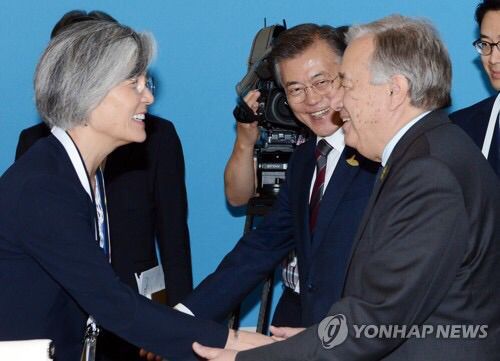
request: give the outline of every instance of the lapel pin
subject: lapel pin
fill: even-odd
[[[380,180],[383,181],[386,176],[388,172],[389,167],[388,166],[384,166],[386,167],[383,167],[382,172],[380,176]]]
[[[355,167],[359,166],[359,162],[358,161],[355,157],[355,154],[353,154],[353,155],[345,161],[351,166]]]

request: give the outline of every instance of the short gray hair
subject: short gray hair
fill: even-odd
[[[346,40],[348,44],[355,39],[367,35],[374,36],[375,49],[371,61],[372,83],[377,84],[386,83],[393,75],[400,74],[406,77],[409,83],[409,92],[412,105],[423,109],[432,110],[450,105],[450,93],[452,72],[450,59],[446,48],[440,39],[437,31],[428,21],[420,19],[414,19],[398,15],[393,15],[368,24],[354,26],[350,28],[346,35]]]
[[[99,20],[81,22],[70,26],[52,39],[42,56],[37,66],[34,80],[36,104],[40,115],[49,127],[57,126],[65,130],[70,129],[85,122],[93,109],[98,105],[110,90],[125,80],[145,73],[155,54],[156,48],[154,38],[148,33],[138,33],[126,26],[112,22]]]

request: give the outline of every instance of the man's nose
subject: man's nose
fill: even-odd
[[[315,104],[319,102],[321,100],[322,96],[312,85],[311,87],[307,87],[304,89],[305,95],[305,103],[308,104]]]

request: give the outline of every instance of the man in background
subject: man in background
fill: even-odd
[[[331,306],[327,316],[319,323],[283,341],[251,350],[238,352],[203,347],[195,343],[194,348],[198,354],[211,360],[265,361],[374,360],[398,361],[445,360],[497,360],[500,339],[500,267],[500,182],[492,169],[471,140],[440,110],[450,103],[451,63],[446,49],[432,26],[425,21],[395,15],[364,25],[351,27],[347,34],[347,46],[340,68],[342,87],[331,105],[341,112],[346,144],[354,147],[367,158],[381,162],[382,166],[364,215],[356,235],[349,260],[342,298]],[[440,334],[439,329],[456,331]]]
[[[450,117],[453,121],[467,132],[481,150],[484,155],[499,177],[500,175],[500,122],[499,118],[500,106],[500,94],[497,94],[469,107],[458,111],[451,114]],[[498,93],[500,90],[500,0],[484,0],[476,8],[475,18],[480,29],[480,37],[473,44],[480,56],[482,64],[492,87]]]
[[[299,267],[292,287],[286,287],[280,303],[287,307],[281,307],[283,324],[305,327],[318,322],[325,316],[331,304],[339,299],[344,285],[344,277],[354,235],[369,197],[378,165],[367,160],[344,144],[344,136],[339,115],[331,106],[332,99],[339,90],[338,69],[345,45],[344,40],[345,30],[313,24],[302,24],[280,33],[273,47],[271,56],[275,63],[276,77],[284,89],[290,106],[294,114],[314,134],[306,142],[296,148],[289,162],[286,178],[273,207],[256,229],[245,235],[224,259],[213,274],[209,275],[183,303],[186,308],[197,317],[222,321],[260,281],[264,279],[291,250],[296,249]],[[258,92],[253,90],[246,98],[249,107],[256,112]]]

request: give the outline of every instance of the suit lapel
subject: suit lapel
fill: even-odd
[[[495,128],[494,132],[491,146],[488,158],[488,160],[491,165],[498,175],[499,173],[500,175],[500,129],[498,125],[496,125]]]
[[[413,142],[424,133],[433,128],[451,123],[447,116],[443,111],[433,111],[419,121],[407,131],[397,144],[389,158],[387,163],[384,169],[379,169],[372,193],[369,200],[356,234],[347,264],[344,280],[344,287],[351,260],[359,241],[362,237],[375,205],[386,181],[390,176],[392,170],[399,162]]]
[[[297,201],[295,206],[297,217],[297,224],[300,224],[300,238],[297,243],[298,251],[304,253],[304,259],[309,259],[311,241],[309,227],[309,196],[312,178],[315,168],[314,155],[314,151],[316,143],[316,139],[315,137],[302,146],[307,148],[305,149],[300,160],[298,159],[295,171],[297,174],[295,186],[291,191],[295,193]]]
[[[315,232],[312,238],[312,254],[317,251],[333,218],[342,198],[355,176],[359,171],[359,166],[353,166],[349,164],[347,160],[351,158],[355,153],[353,149],[346,146],[341,155],[326,189],[325,193],[321,201]]]

